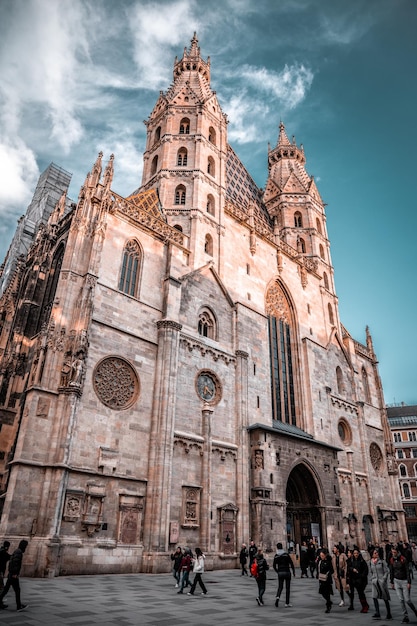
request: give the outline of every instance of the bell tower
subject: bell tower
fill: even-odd
[[[280,122],[278,139],[276,147],[268,150],[268,178],[264,195],[264,201],[270,215],[275,221],[281,241],[288,244],[300,254],[310,259],[316,264],[318,273],[322,276],[321,286],[326,304],[328,321],[331,326],[338,325],[338,302],[335,294],[334,275],[330,252],[330,244],[327,234],[325,208],[313,176],[309,175],[305,168],[306,159],[302,143],[298,148],[294,137],[289,141],[284,124]]]
[[[147,138],[141,190],[153,188],[157,190],[164,213],[170,225],[179,228],[189,238],[190,262],[191,267],[198,267],[212,260],[218,267],[221,256],[221,236],[223,221],[227,143],[227,119],[220,106],[216,94],[210,87],[210,59],[204,60],[201,56],[197,38],[195,33],[189,49],[185,48],[181,59],[175,58],[172,83],[167,91],[161,93],[150,116],[146,122]]]

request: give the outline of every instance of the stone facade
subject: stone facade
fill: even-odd
[[[67,211],[62,200],[39,230],[32,246],[5,289],[1,301],[0,439],[3,504],[0,533],[14,542],[23,536],[31,539],[25,564],[27,574],[43,576],[100,572],[170,571],[170,551],[178,544],[204,548],[208,568],[236,567],[240,543],[250,539],[272,551],[277,541],[299,541],[312,537],[325,546],[339,540],[360,546],[405,532],[404,518],[396,484],[397,473],[372,338],[367,330],[367,345],[358,344],[340,323],[324,206],[313,178],[306,173],[304,149],[289,139],[281,123],[276,147],[268,153],[268,179],[265,191],[259,190],[227,141],[227,120],[210,85],[210,62],[203,59],[195,36],[179,61],[175,60],[173,84],[161,95],[148,119],[142,185],[126,199],[112,191],[113,155],[103,173],[101,153],[82,186],[76,205]],[[376,512],[388,503],[395,523],[388,525]]]

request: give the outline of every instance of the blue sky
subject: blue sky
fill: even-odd
[[[369,326],[379,360],[386,403],[417,403],[416,331],[417,203],[414,191],[417,175],[417,36],[417,0],[179,0],[175,1],[91,0],[2,0],[0,7],[0,259],[4,258],[19,216],[25,212],[40,173],[52,161],[74,174],[69,194],[74,200],[98,152],[115,153],[114,191],[126,196],[140,185],[145,137],[145,124],[160,91],[170,86],[175,55],[180,56],[196,30],[203,57],[211,56],[211,83],[229,120],[229,141],[259,186],[264,187],[267,173],[267,146],[276,144],[280,119],[284,121],[288,136],[305,145],[307,171],[314,175],[327,208],[327,223],[342,323],[356,340],[365,343],[365,326]]]

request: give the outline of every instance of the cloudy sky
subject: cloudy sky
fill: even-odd
[[[171,84],[173,63],[197,31],[202,56],[211,58],[211,83],[229,120],[229,141],[261,188],[267,179],[267,143],[276,144],[280,119],[284,121],[289,136],[304,144],[308,173],[314,174],[327,208],[327,220],[342,322],[357,341],[365,342],[365,327],[369,325],[379,359],[386,403],[417,404],[417,332],[416,327],[417,203],[414,191],[417,175],[417,0],[117,0],[0,0],[0,260],[4,258],[19,216],[25,212],[40,173],[53,161],[73,174],[69,195],[76,200],[80,186],[100,150],[115,154],[114,190],[126,196],[140,185],[146,120],[160,92]]]

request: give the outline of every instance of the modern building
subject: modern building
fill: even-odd
[[[406,524],[409,541],[417,541],[417,405],[406,405],[402,403],[397,405],[391,405],[387,407],[388,420],[391,431],[398,467],[399,490],[405,514]]]
[[[307,172],[305,150],[289,139],[281,122],[275,147],[269,150],[266,189],[259,189],[227,140],[227,119],[211,86],[211,65],[201,55],[196,35],[179,60],[175,59],[172,85],[159,95],[148,119],[142,184],[126,199],[112,189],[114,159],[112,154],[103,172],[101,152],[81,188],[76,206],[67,213],[61,200],[37,236],[1,300],[0,440],[3,505],[0,534],[15,542],[22,537],[30,537],[24,572],[42,576],[92,572],[169,571],[171,549],[178,544],[204,548],[208,568],[237,567],[240,542],[252,539],[269,552],[279,540],[297,543],[312,538],[325,546],[337,541],[360,545],[405,534],[405,523],[397,483],[397,468],[371,334],[367,328],[365,345],[354,340],[340,320],[323,200],[312,176]]]

